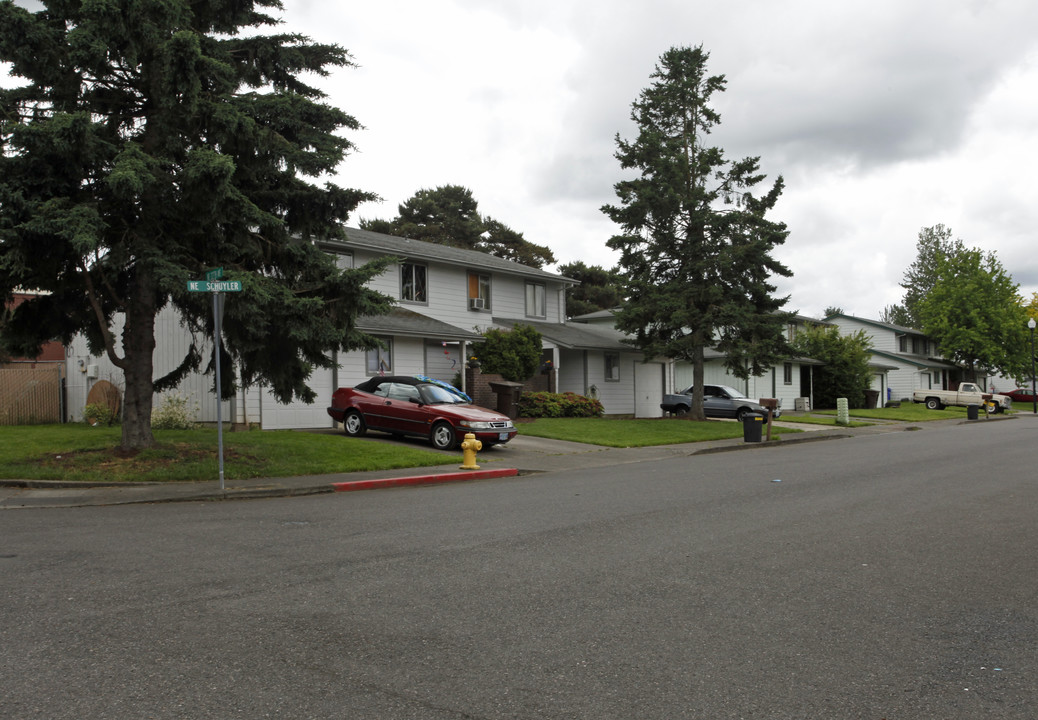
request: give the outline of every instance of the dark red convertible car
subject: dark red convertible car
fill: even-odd
[[[1018,388],[1008,392],[1001,392],[999,393],[1007,396],[1011,398],[1014,404],[1033,403],[1034,397],[1030,388]]]
[[[386,432],[399,436],[415,436],[428,439],[435,448],[443,450],[451,450],[470,432],[486,447],[507,442],[518,433],[511,419],[497,412],[471,404],[471,399],[449,384],[421,376],[382,376],[372,378],[352,388],[339,388],[333,394],[328,413],[335,421],[342,422],[347,436],[362,436],[368,429]]]

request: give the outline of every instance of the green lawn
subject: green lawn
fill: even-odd
[[[519,434],[613,447],[640,447],[669,444],[690,443],[713,440],[739,438],[743,437],[743,427],[741,423],[710,420],[700,422],[674,418],[656,419],[557,418],[543,418],[528,422],[520,422],[517,426]],[[771,435],[802,432],[796,429],[773,427]],[[762,435],[766,435],[766,426],[762,431]]]
[[[964,419],[966,415],[966,407],[949,407],[942,410],[930,410],[920,403],[902,403],[900,407],[864,409],[850,409],[850,416],[857,418],[867,418],[905,422],[921,422],[952,419]],[[835,415],[837,410],[816,410],[813,414],[828,415]]]
[[[154,431],[157,447],[126,457],[117,451],[121,431],[119,427],[92,427],[85,424],[72,423],[60,425],[28,426],[0,426],[0,479],[27,479],[111,481],[196,481],[218,479],[218,440],[215,428],[183,431]],[[404,443],[373,443],[338,435],[288,431],[225,432],[224,437],[225,479],[309,475],[452,464],[461,458],[423,450]]]

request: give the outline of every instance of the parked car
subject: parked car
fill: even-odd
[[[735,418],[741,421],[748,413],[757,413],[767,416],[767,409],[735,389],[724,385],[704,385],[704,411],[707,417],[722,418]],[[687,414],[691,408],[693,388],[692,385],[680,393],[665,395],[661,406],[662,410],[681,416]],[[773,410],[772,418],[778,418],[781,414],[781,408]]]
[[[449,384],[422,376],[381,376],[374,377],[351,388],[339,388],[333,394],[328,413],[335,421],[342,422],[347,436],[363,436],[367,430],[378,430],[398,436],[425,437],[436,449],[451,450],[471,432],[485,447],[506,443],[518,434],[512,420],[498,412],[474,405],[469,397]]]
[[[1008,392],[1000,393],[1010,398],[1013,402],[1026,403],[1034,403],[1034,396],[1031,389],[1025,388],[1018,388]]]

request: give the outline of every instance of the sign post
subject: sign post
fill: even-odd
[[[189,292],[211,292],[213,300],[214,330],[214,357],[217,406],[218,450],[219,464],[219,480],[221,493],[225,491],[223,440],[222,413],[222,400],[221,396],[222,382],[220,364],[221,330],[220,295],[224,292],[237,292],[242,290],[241,281],[221,281],[223,274],[223,267],[206,272],[206,281],[188,281],[187,288]]]

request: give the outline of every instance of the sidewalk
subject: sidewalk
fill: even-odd
[[[974,421],[947,420],[922,423],[885,423],[857,428],[842,428],[775,421],[775,426],[800,428],[804,433],[782,436],[769,442],[749,443],[736,439],[636,448],[613,448],[519,435],[508,444],[480,453],[477,458],[480,471],[461,470],[455,465],[324,475],[228,480],[222,492],[217,479],[190,483],[154,483],[94,485],[56,481],[0,481],[0,509],[99,506],[139,503],[201,501],[280,497],[435,483],[463,481],[629,464],[668,458],[729,451],[750,451],[764,447],[789,446],[807,442],[845,439],[856,436],[919,429],[935,429]],[[461,464],[461,452],[456,455]]]

